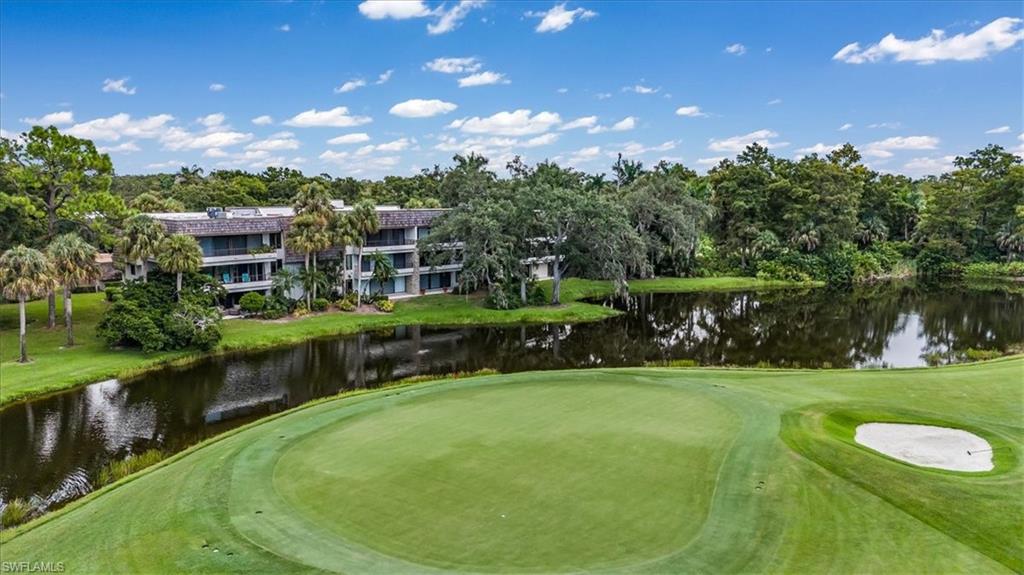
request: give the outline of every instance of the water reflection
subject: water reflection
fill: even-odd
[[[845,293],[824,290],[644,295],[607,303],[625,311],[621,316],[593,324],[460,328],[402,327],[347,337],[317,340],[282,349],[209,359],[185,368],[168,368],[125,384],[110,380],[0,411],[0,498],[32,498],[41,505],[57,504],[91,490],[90,479],[104,463],[153,448],[174,451],[254,419],[320,397],[414,375],[493,368],[503,372],[543,369],[641,365],[645,361],[689,358],[703,365],[834,367],[901,367],[958,361],[968,348],[1003,350],[1024,341],[1024,296],[1002,290],[980,291],[952,288],[935,291],[908,286],[880,286]]]

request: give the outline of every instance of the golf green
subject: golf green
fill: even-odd
[[[541,372],[453,380],[374,391],[308,406],[228,434],[2,537],[4,561],[62,562],[68,572],[296,571],[385,572],[754,571],[811,572],[1010,572],[1024,568],[1024,476],[1019,456],[1024,436],[1021,389],[1024,358],[969,366],[884,372],[632,369]],[[993,444],[995,470],[983,473],[944,472],[905,464],[855,444],[851,430],[864,421],[893,421],[947,425],[976,432]]]

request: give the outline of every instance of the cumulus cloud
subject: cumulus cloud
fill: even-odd
[[[171,127],[159,137],[165,149],[174,151],[198,149],[221,148],[233,146],[250,141],[254,136],[250,133],[246,133],[225,129],[220,129],[216,131],[210,131],[199,133],[191,132],[179,127]]]
[[[222,126],[227,118],[224,113],[214,113],[198,118],[197,122],[209,129],[214,129]]]
[[[50,126],[50,125],[57,126],[74,123],[73,111],[60,111],[46,114],[38,118],[28,117],[20,120],[27,124],[33,125]]]
[[[400,156],[392,155],[375,155],[371,153],[357,154],[356,152],[327,150],[319,155],[319,159],[325,162],[333,164],[347,174],[351,175],[372,174],[392,171],[401,161]]]
[[[366,86],[366,81],[362,79],[355,79],[344,82],[341,86],[339,86],[334,89],[334,93],[345,93],[349,92],[354,91],[362,87]]]
[[[364,16],[373,20],[388,19],[400,20],[430,16],[431,11],[422,0],[366,0],[358,5],[359,12]]]
[[[589,146],[577,150],[570,153],[566,161],[569,165],[579,165],[596,159],[601,157],[602,151],[599,146]]]
[[[853,123],[845,123],[839,127],[838,130],[841,131],[846,131],[853,127]]]
[[[479,71],[483,64],[475,57],[440,57],[424,64],[424,69],[447,74],[473,73]]]
[[[530,109],[519,109],[514,111],[504,111],[496,113],[488,117],[481,117],[463,118],[452,122],[448,127],[460,130],[467,133],[513,136],[533,135],[546,132],[562,122],[558,113],[543,111],[533,115]]]
[[[636,118],[631,115],[608,127],[597,125],[589,128],[587,132],[591,134],[597,134],[612,131],[616,132],[627,131],[634,129],[636,125]]]
[[[929,175],[936,175],[953,170],[954,156],[948,155],[940,157],[920,157],[909,160],[904,166],[904,170],[910,175],[916,176]]]
[[[129,87],[127,84],[129,77],[125,77],[116,80],[112,79],[105,79],[102,86],[102,92],[120,93],[126,95],[133,95],[137,92],[135,87]]]
[[[727,53],[738,56],[742,56],[746,53],[747,49],[742,43],[735,43],[729,45],[725,47],[724,51]]]
[[[678,108],[675,112],[676,115],[687,117],[702,117],[707,115],[706,113],[702,112],[699,106],[694,105],[692,106],[683,106]]]
[[[779,135],[775,132],[764,128],[750,133],[721,139],[710,138],[708,148],[710,151],[721,152],[740,153],[751,144],[756,143],[767,148],[778,148],[787,146],[788,142],[782,142],[772,141]]]
[[[247,150],[275,151],[288,150],[293,150],[300,147],[300,143],[291,132],[280,132],[270,136],[266,139],[253,142],[244,147]]]
[[[670,140],[654,146],[649,146],[633,141],[628,142],[613,150],[609,151],[606,155],[613,158],[620,154],[626,157],[636,157],[651,152],[664,152],[672,150],[677,146],[678,142]]]
[[[783,100],[779,98],[777,98],[767,102],[766,105],[771,106],[782,104]]]
[[[453,30],[459,27],[463,19],[467,16],[470,11],[481,7],[485,4],[485,0],[463,0],[445,10],[444,4],[433,12],[438,17],[437,21],[427,26],[428,33],[432,35],[444,34]]]
[[[1007,133],[1011,130],[1009,126],[1002,126],[994,128],[985,131],[986,134],[998,134]]]
[[[824,155],[829,153],[836,149],[840,148],[843,144],[834,144],[830,145],[819,142],[811,146],[802,148],[795,150],[797,159],[798,158],[811,154],[815,154]]]
[[[389,69],[379,75],[377,81],[374,83],[377,85],[381,85],[389,81],[393,73],[394,69]]]
[[[584,116],[561,125],[558,129],[562,131],[585,128],[591,128],[597,126],[598,116]]]
[[[406,101],[396,104],[390,108],[389,113],[400,117],[409,118],[425,118],[450,113],[459,107],[453,103],[444,101],[437,99],[411,99]]]
[[[947,37],[944,31],[936,29],[926,36],[913,40],[900,39],[891,33],[882,38],[878,43],[862,48],[858,42],[849,43],[834,54],[833,60],[854,64],[873,63],[889,59],[899,62],[907,61],[922,64],[930,64],[940,61],[971,61],[981,59],[1013,47],[1024,39],[1024,29],[1020,18],[1000,17],[969,34],[960,33],[952,37]]]
[[[296,127],[352,127],[370,123],[372,118],[365,116],[351,115],[347,107],[340,106],[331,109],[321,111],[314,108],[300,113],[283,123],[286,125]]]
[[[448,135],[440,135],[434,149],[444,152],[465,154],[474,153],[488,157],[494,165],[501,165],[510,161],[517,155],[522,156],[524,150],[554,144],[558,139],[560,134],[546,133],[537,136],[525,139],[503,136],[470,136],[463,139]]]
[[[861,152],[864,156],[879,158],[888,158],[894,155],[893,150],[928,150],[937,148],[940,141],[938,137],[928,136],[898,136],[887,138],[882,140],[871,142],[862,147]]]
[[[166,131],[168,122],[174,121],[174,117],[168,114],[160,114],[138,119],[132,119],[128,113],[120,113],[106,118],[100,118],[76,124],[67,130],[68,133],[77,137],[94,140],[111,141],[117,141],[123,137],[132,138],[157,138]]]
[[[220,92],[226,89],[225,85],[221,83],[214,83],[210,84],[209,89],[212,92]]]
[[[115,146],[102,146],[96,148],[98,152],[110,154],[126,154],[141,151],[141,148],[133,141],[128,141]]]
[[[570,10],[565,9],[567,3],[563,2],[546,11],[528,11],[525,15],[532,18],[540,18],[540,21],[535,29],[537,33],[559,32],[566,29],[578,20],[581,21],[597,17],[598,13],[581,7]]]
[[[714,157],[702,158],[697,159],[696,164],[704,166],[714,166],[719,164],[723,160],[728,159],[724,156],[718,156]]]
[[[370,136],[365,133],[349,133],[329,139],[327,142],[330,145],[339,145],[360,143],[365,142],[370,140]]]
[[[168,161],[156,163],[151,163],[146,165],[145,168],[157,170],[162,169],[172,169],[180,167],[186,165],[186,162],[179,160],[168,160]]]
[[[509,84],[510,82],[504,74],[488,71],[484,71],[462,78],[458,80],[459,87],[472,87],[497,84]]]
[[[622,92],[633,92],[644,95],[656,93],[660,91],[660,87],[654,88],[640,84],[636,84],[636,85],[624,87]]]
[[[273,123],[272,117],[268,115],[263,115],[255,117],[250,121],[256,125],[269,125]]]
[[[284,32],[290,32],[291,28],[290,24],[286,23],[277,28],[279,31]]]

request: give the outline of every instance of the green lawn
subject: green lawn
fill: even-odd
[[[1024,570],[1024,420],[1024,357],[969,365],[892,371],[813,371],[643,368],[529,373],[480,377],[382,389],[314,403],[228,433],[3,536],[4,561],[62,561],[69,572],[420,572],[434,569],[491,572],[553,572],[611,570],[638,572],[775,572],[998,573]],[[934,471],[903,464],[856,445],[850,438],[857,422],[877,420],[934,423],[970,429],[995,445],[995,471],[977,474]]]
[[[52,331],[46,328],[46,301],[38,300],[28,304],[29,327],[28,348],[33,362],[27,365],[17,364],[18,353],[17,330],[18,312],[16,304],[0,304],[0,406],[21,399],[114,377],[121,377],[172,361],[186,361],[197,354],[189,352],[171,352],[148,354],[133,350],[109,350],[95,335],[95,327],[106,305],[102,294],[79,294],[74,297],[77,347],[64,349],[65,334],[62,324]],[[298,342],[309,338],[350,333],[362,330],[408,324],[452,325],[469,324],[499,324],[529,322],[573,322],[598,320],[614,314],[613,310],[576,301],[582,298],[609,294],[613,288],[610,282],[569,279],[563,283],[563,306],[501,311],[484,308],[480,299],[449,295],[429,296],[399,301],[393,314],[357,314],[336,312],[307,317],[297,321],[267,322],[256,320],[231,320],[224,323],[224,338],[216,353],[261,348]],[[752,278],[727,278],[673,278],[636,281],[631,284],[633,291],[698,291],[769,287],[783,284],[760,282]],[[63,304],[58,302],[58,320],[63,320]]]

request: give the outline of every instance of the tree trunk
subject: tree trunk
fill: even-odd
[[[311,302],[310,291],[304,284],[303,289],[306,302],[306,307],[308,311],[311,307]],[[308,279],[309,275],[310,266],[310,256],[309,252],[306,252],[305,257],[305,268]]]
[[[314,275],[314,280],[317,268],[317,257],[314,252],[312,259],[312,267]],[[317,284],[315,280],[312,284],[312,297],[314,300],[317,299]]]
[[[556,251],[554,264],[553,268],[554,272],[552,287],[552,305],[559,305],[560,303],[561,266],[558,256]]]
[[[357,307],[361,305],[362,287],[362,268],[361,264],[363,255],[363,248],[361,245],[358,250],[356,275],[357,281]]]
[[[180,303],[180,293],[182,289],[182,272],[178,272],[176,278],[176,293],[177,299]]]
[[[19,296],[19,331],[20,363],[27,363],[28,359],[26,341],[26,300],[24,295]]]
[[[520,278],[520,294],[521,302],[524,306],[527,302],[527,295],[526,282],[525,278]]]
[[[72,312],[72,299],[70,286],[65,285],[64,288],[64,309],[65,323],[67,334],[66,343],[66,347],[71,347],[75,346],[73,333]]]
[[[148,267],[145,260],[143,258],[141,267],[142,271],[142,278],[144,283],[148,283]]]
[[[48,300],[48,328],[55,328],[56,324],[56,295],[54,290],[50,290],[47,296]]]

